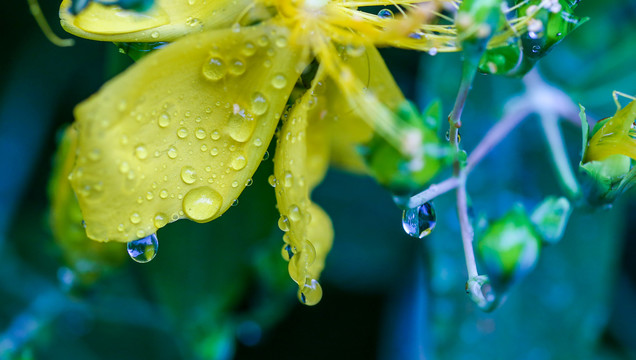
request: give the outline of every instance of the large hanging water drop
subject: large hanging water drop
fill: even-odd
[[[306,305],[311,306],[315,305],[319,303],[322,297],[323,292],[320,284],[315,279],[311,279],[310,281],[299,288],[298,293],[298,298],[300,302]]]
[[[158,248],[158,240],[156,235],[154,233],[148,236],[134,241],[128,242],[127,246],[127,250],[130,257],[135,261],[139,263],[146,263],[152,260],[156,256]]]
[[[403,212],[402,221],[403,228],[408,235],[422,239],[423,238],[430,234],[436,225],[436,216],[434,208],[431,203],[428,202],[418,207],[409,209]]]

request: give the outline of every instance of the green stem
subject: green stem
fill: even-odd
[[[565,147],[561,130],[558,123],[558,118],[554,112],[544,112],[540,114],[542,128],[550,150],[553,163],[561,184],[569,197],[573,200],[581,196],[581,189],[569,161]]]
[[[450,144],[455,146],[458,152],[459,150],[459,129],[462,125],[461,121],[461,117],[466,100],[477,70],[477,66],[467,61],[464,62],[461,82],[453,108],[448,118],[449,124],[449,140]]]

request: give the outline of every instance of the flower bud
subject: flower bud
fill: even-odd
[[[504,292],[508,287],[528,274],[536,265],[541,249],[541,238],[522,206],[516,206],[499,220],[495,221],[477,241],[477,254],[493,286],[497,292]]]
[[[636,158],[636,128],[634,124],[636,120],[636,100],[632,102],[623,108],[618,110],[614,116],[600,121],[595,126],[590,137],[588,133],[589,126],[582,105],[580,114],[583,132],[583,156],[579,166],[580,171],[585,179],[584,184],[588,201],[593,205],[600,205],[612,203],[618,196],[636,183],[636,171],[632,163]]]

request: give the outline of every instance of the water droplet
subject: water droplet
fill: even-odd
[[[428,51],[428,55],[435,56],[438,52],[437,48],[433,47]]]
[[[219,151],[218,148],[215,147],[211,149],[210,153],[213,157],[214,156],[218,155]]]
[[[223,200],[222,196],[218,192],[207,186],[203,186],[190,190],[183,199],[183,210],[186,216],[195,221],[200,222],[205,222],[210,220],[217,214],[221,207]]]
[[[269,157],[270,156],[268,151],[266,151],[263,156],[263,159],[262,160],[264,161],[268,159]]]
[[[382,18],[383,19],[389,19],[394,17],[394,16],[393,12],[389,9],[383,9],[378,12],[378,17]]]
[[[486,312],[489,312],[493,310],[499,305],[500,301],[497,297],[488,277],[485,275],[479,275],[466,281],[465,289],[471,300],[482,310]]]
[[[272,86],[277,89],[280,89],[284,88],[287,84],[287,80],[285,76],[285,75],[279,73],[274,76],[271,81]]]
[[[231,206],[234,207],[238,206],[239,202],[239,200],[237,199],[233,199]]]
[[[210,80],[217,81],[224,77],[226,73],[227,69],[225,64],[223,60],[217,57],[211,56],[203,66],[202,71],[204,76]]]
[[[285,232],[289,231],[289,220],[287,216],[283,215],[281,215],[278,221],[278,226],[280,229],[281,230]]]
[[[298,292],[298,297],[301,302],[306,305],[312,306],[317,304],[321,300],[322,296],[322,289],[320,285],[317,280],[311,278],[311,281],[300,288]]]
[[[236,104],[235,103],[234,110],[230,115],[228,119],[228,131],[231,138],[239,142],[244,142],[248,140],[251,136],[254,130],[255,123],[253,117],[248,113],[247,113]]]
[[[180,127],[177,132],[177,136],[182,139],[187,137],[188,135],[188,130],[184,127]]]
[[[268,182],[272,187],[276,187],[276,183],[277,183],[275,176],[273,174],[268,177]]]
[[[174,159],[177,157],[177,152],[176,148],[175,148],[171,146],[168,150],[168,152],[167,153],[169,158]]]
[[[158,119],[158,125],[163,128],[167,127],[170,123],[170,115],[166,112],[165,112],[161,114]]]
[[[294,222],[299,221],[301,218],[301,213],[300,208],[296,205],[291,205],[288,210],[289,216],[290,219]]]
[[[159,194],[160,198],[165,199],[169,196],[167,195],[169,195],[167,190],[166,189],[162,189]]]
[[[139,144],[135,149],[135,154],[138,159],[142,160],[147,158],[148,154],[146,147],[143,144]]]
[[[239,182],[235,180],[236,181],[233,181],[231,185],[232,185],[233,188],[237,188],[239,186]]]
[[[235,170],[237,170],[237,171],[242,169],[245,168],[247,161],[244,155],[240,154],[239,154],[235,157],[234,157],[231,163],[231,167]]]
[[[532,53],[536,54],[540,52],[541,48],[539,45],[533,45],[531,49]]]
[[[238,59],[233,59],[230,63],[230,67],[229,72],[233,75],[237,76],[242,75],[245,71],[246,69],[246,65],[242,60]]]
[[[255,53],[256,49],[253,43],[248,41],[247,43],[246,41],[243,47],[242,52],[245,56],[251,56]]]
[[[140,223],[141,219],[140,215],[136,212],[134,213],[132,213],[129,218],[131,223],[133,224],[137,224]]]
[[[135,261],[139,263],[146,263],[152,260],[156,255],[158,248],[158,240],[156,234],[150,234],[152,235],[134,241],[128,242],[127,246],[127,250],[130,257]]]
[[[418,207],[405,210],[402,217],[402,224],[405,231],[408,235],[422,239],[423,238],[430,234],[436,225],[436,216],[434,208],[431,203],[428,202]]]
[[[257,44],[262,47],[268,46],[269,44],[269,39],[266,35],[262,35],[257,41]]]
[[[251,108],[252,112],[256,115],[260,115],[264,114],[267,110],[269,106],[267,100],[263,94],[259,92],[254,92],[251,97]]]
[[[159,37],[159,32],[155,31],[151,33],[151,37],[154,39],[160,38]]]
[[[283,183],[286,188],[290,188],[293,184],[293,175],[290,173],[292,172],[286,172],[285,174]]]
[[[253,180],[254,179],[250,178],[246,180],[245,185],[247,187],[251,186],[253,184]]]
[[[187,184],[191,184],[195,182],[196,180],[196,171],[190,166],[183,166],[181,170],[181,179]]]
[[[186,25],[190,26],[191,27],[195,27],[200,25],[201,24],[201,20],[197,18],[192,17],[188,17],[186,20]]]
[[[289,244],[285,244],[282,249],[281,252],[282,257],[287,261],[289,261],[293,258],[294,254],[292,246]]]
[[[206,133],[204,129],[200,128],[196,130],[195,134],[196,138],[201,140],[205,138],[206,137]]]
[[[261,139],[259,138],[255,138],[253,142],[254,146],[259,147],[263,145],[263,143]]]
[[[120,164],[119,169],[122,174],[128,173],[130,171],[130,167],[128,163],[128,162],[125,161]]]
[[[154,218],[153,220],[155,227],[160,228],[164,227],[168,222],[168,217],[166,214],[162,213],[157,213]]]

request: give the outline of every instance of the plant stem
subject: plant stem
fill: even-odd
[[[558,117],[555,113],[549,112],[540,113],[541,124],[550,150],[553,163],[561,184],[570,198],[575,199],[581,195],[581,190],[572,168],[570,164],[564,144],[563,136],[558,123]]]
[[[462,125],[461,118],[462,113],[466,100],[478,67],[465,60],[464,64],[461,82],[453,108],[448,118],[449,124],[449,141],[451,145],[455,146],[456,150],[459,151],[459,129]]]
[[[502,119],[493,126],[470,154],[467,160],[467,164],[463,172],[467,174],[471,172],[478,163],[497,145],[517,126],[531,113],[531,109],[524,105],[519,101],[509,106]]]
[[[522,101],[518,101],[508,106],[503,118],[491,128],[471,153],[467,160],[467,165],[459,171],[459,176],[453,176],[437,184],[432,184],[425,190],[411,197],[408,203],[408,207],[412,208],[417,207],[459,186],[461,177],[467,177],[469,173],[473,170],[482,159],[531,113],[532,109],[524,105]]]
[[[414,208],[420,206],[429,201],[455,188],[459,185],[459,179],[456,177],[451,177],[439,183],[431,185],[425,190],[417,194],[410,198],[407,204],[408,208]]]
[[[457,210],[460,226],[466,264],[468,276],[469,279],[472,279],[478,275],[473,247],[472,243],[474,235],[473,229],[468,216],[466,185],[466,178],[464,174],[459,180],[459,184],[457,188]]]

